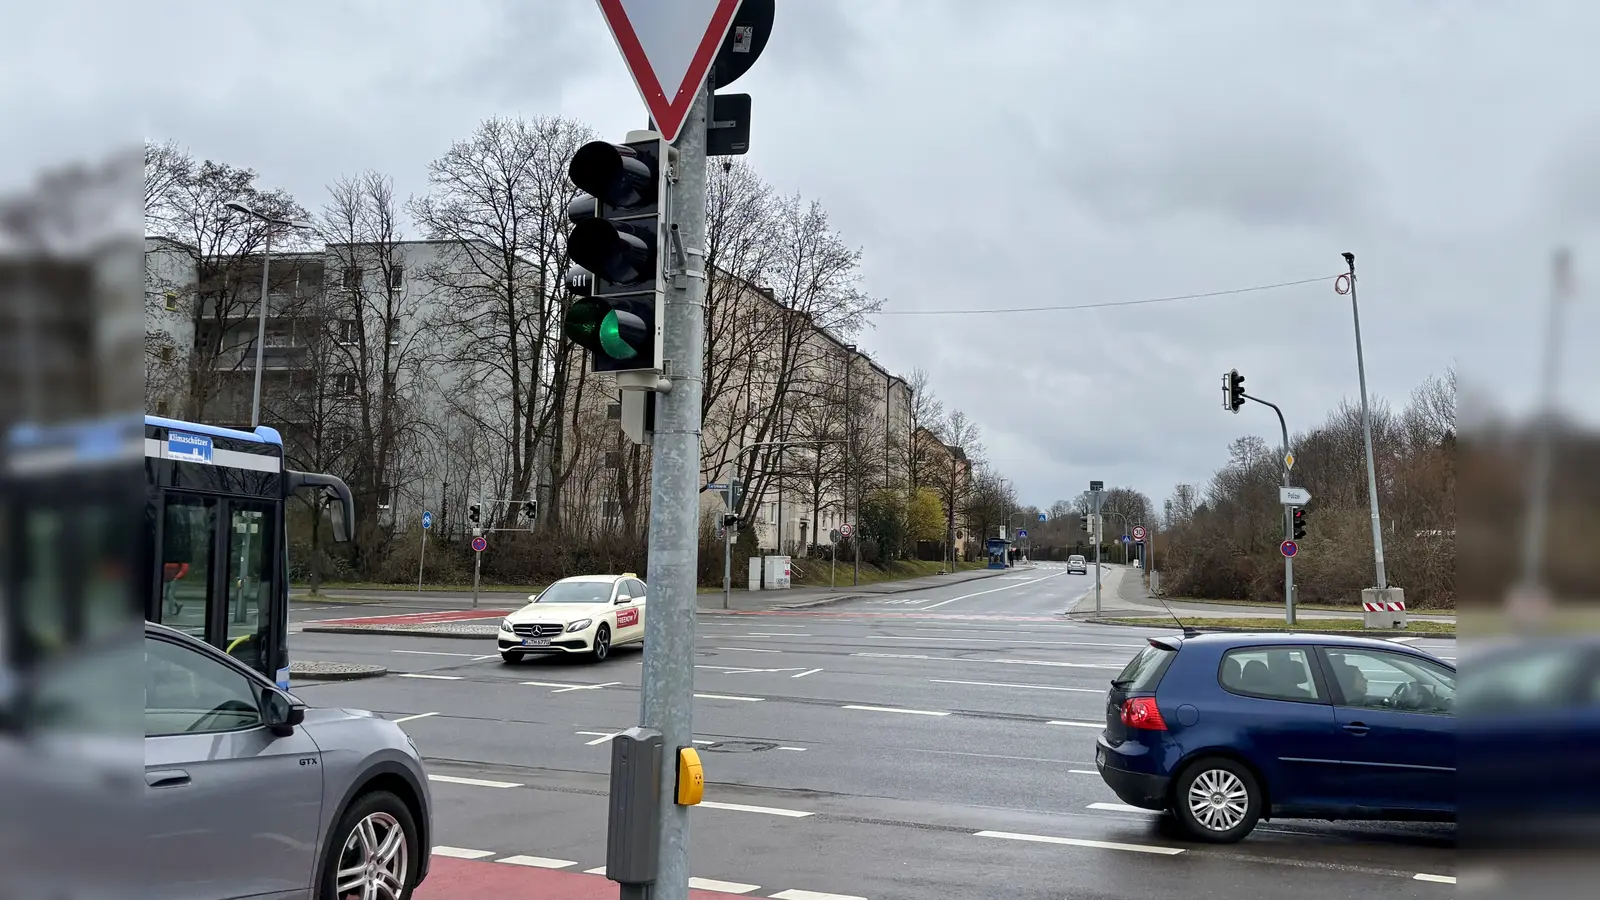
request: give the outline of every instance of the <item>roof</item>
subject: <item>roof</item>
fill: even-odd
[[[274,429],[268,426],[257,426],[253,432],[196,423],[187,422],[151,415],[145,415],[145,425],[247,442],[282,446],[283,442],[280,434]]]
[[[555,583],[570,582],[612,582],[624,578],[636,578],[639,576],[629,573],[623,574],[595,574],[571,576],[560,579]]]
[[[1383,638],[1313,632],[1265,631],[1261,632],[1202,632],[1188,636],[1174,635],[1160,639],[1165,643],[1204,646],[1232,647],[1311,643],[1329,646],[1356,647],[1394,651],[1406,651],[1431,657],[1425,650],[1397,643]]]

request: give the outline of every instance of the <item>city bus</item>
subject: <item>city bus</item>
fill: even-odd
[[[289,585],[286,505],[298,493],[319,509],[328,508],[334,541],[349,541],[354,512],[350,489],[336,476],[295,471],[286,465],[282,438],[272,427],[236,430],[151,416],[127,417],[76,423],[17,426],[7,431],[0,477],[0,682],[52,659],[99,653],[140,607],[146,619],[179,629],[222,649],[287,689]]]
[[[219,648],[287,688],[289,683],[288,634],[289,586],[287,503],[299,493],[316,509],[327,508],[335,542],[349,541],[355,513],[349,487],[336,476],[295,471],[285,464],[283,441],[277,430],[262,425],[248,432],[146,415],[144,422],[143,449],[145,480],[142,595],[146,619],[184,631]]]

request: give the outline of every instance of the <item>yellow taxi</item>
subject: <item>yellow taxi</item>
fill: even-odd
[[[538,594],[530,596],[528,604],[503,619],[497,637],[498,648],[505,663],[515,663],[530,654],[584,654],[596,662],[606,660],[613,647],[626,644],[643,644],[645,630],[646,586],[633,572],[620,575],[588,575],[571,577],[555,582]]]

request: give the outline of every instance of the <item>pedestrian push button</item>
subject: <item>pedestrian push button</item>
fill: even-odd
[[[703,767],[697,750],[691,747],[682,747],[678,753],[677,804],[686,806],[699,804],[702,800],[704,791],[704,778]]]

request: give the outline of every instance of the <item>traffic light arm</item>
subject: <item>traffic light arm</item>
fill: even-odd
[[[1283,456],[1280,460],[1280,464],[1283,468],[1283,486],[1289,486],[1289,468],[1286,461],[1289,454],[1289,440],[1285,418],[1281,409],[1275,404],[1246,393],[1241,395],[1249,400],[1271,408],[1276,414],[1280,424],[1282,439],[1282,448]]]

